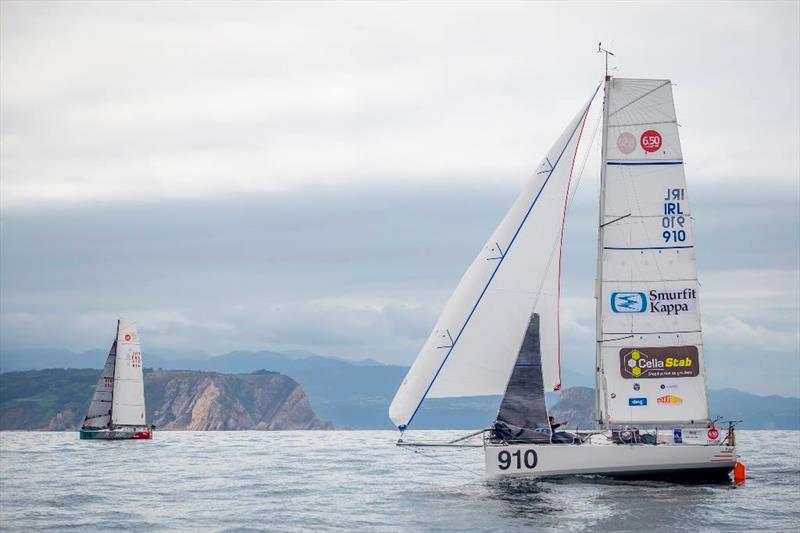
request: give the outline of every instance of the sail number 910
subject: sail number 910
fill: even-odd
[[[498,466],[502,471],[511,468],[513,464],[517,470],[525,469],[534,469],[538,462],[538,457],[536,451],[532,449],[528,449],[523,452],[520,449],[512,453],[506,450],[500,451],[498,454]]]

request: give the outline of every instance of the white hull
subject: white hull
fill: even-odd
[[[577,475],[599,475],[615,477],[644,478],[724,479],[733,468],[736,461],[735,447],[716,445],[655,445],[643,444],[599,445],[583,444],[510,445],[489,444],[485,445],[486,477],[522,476],[535,478]]]

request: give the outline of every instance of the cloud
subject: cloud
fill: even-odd
[[[213,198],[228,194],[272,192],[311,185],[369,184],[376,179],[413,180],[420,184],[467,179],[497,182],[509,176],[524,177],[594,88],[602,67],[594,48],[598,27],[615,36],[619,75],[673,77],[686,157],[699,180],[719,182],[734,174],[787,183],[800,173],[796,134],[800,126],[797,3],[725,5],[698,3],[677,6],[580,3],[566,7],[555,4],[363,4],[205,3],[193,5],[190,13],[182,2],[62,3],[50,5],[8,1],[2,3],[0,101],[0,201],[5,208],[105,201],[136,203],[153,199]],[[758,104],[741,106],[741,95]],[[658,28],[641,21],[660,19]]]

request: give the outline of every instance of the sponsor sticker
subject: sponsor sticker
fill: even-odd
[[[661,135],[658,131],[654,130],[648,130],[643,132],[640,138],[640,143],[642,147],[646,152],[650,153],[655,152],[661,148],[663,140]]]
[[[679,405],[683,403],[683,399],[677,396],[668,394],[657,398],[657,403],[664,405]]]
[[[634,383],[633,386],[633,390],[638,391],[640,390],[640,384],[638,383]]]
[[[636,140],[633,134],[629,132],[622,132],[617,139],[617,146],[620,152],[626,155],[632,153],[636,148]]]
[[[620,349],[620,367],[622,377],[626,379],[680,378],[697,376],[699,372],[698,349],[694,346],[679,346],[675,347],[658,347],[626,348]]]
[[[643,313],[647,311],[647,298],[644,292],[612,292],[610,299],[611,308],[614,313]]]
[[[678,387],[678,385],[673,383],[667,384],[664,383],[660,384],[660,389],[664,390],[669,389],[677,389]]]
[[[674,438],[673,439],[676,444],[679,444],[683,442],[682,435],[682,429],[680,428],[676,428],[673,430],[673,434]]]
[[[716,428],[712,427],[708,429],[707,433],[708,439],[712,440],[716,440],[719,436],[719,432]]]
[[[632,398],[628,398],[628,405],[632,407],[641,406],[647,406],[647,398],[643,397],[630,397]]]
[[[645,291],[617,292],[612,292],[610,296],[610,306],[613,313],[621,314],[638,313],[660,314],[670,316],[675,316],[685,313],[696,313],[697,289],[687,287],[674,290],[659,290],[653,289]]]

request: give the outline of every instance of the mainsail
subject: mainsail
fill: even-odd
[[[698,288],[691,215],[688,202],[682,155],[670,80],[615,79],[606,81],[603,129],[603,148],[598,265],[597,324],[597,363],[598,421],[601,425],[701,423],[708,419],[702,337],[698,301]]]
[[[582,131],[594,93],[555,143],[486,244],[467,270],[446,305],[435,327],[398,390],[390,407],[390,417],[400,430],[406,428],[426,397],[454,397],[504,394],[532,314],[540,315],[540,326],[543,382],[548,391],[560,388],[558,312],[560,243],[572,172]]]
[[[111,420],[111,415],[114,381],[117,342],[116,338],[113,342],[106,361],[96,386],[94,394],[85,419],[81,428],[104,428],[108,427]]]
[[[117,346],[117,354],[115,363],[112,416],[112,425],[145,425],[145,408],[141,349],[136,324],[131,321],[121,320],[118,327]]]

